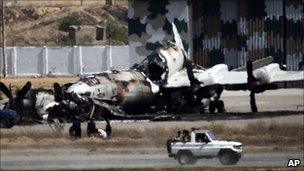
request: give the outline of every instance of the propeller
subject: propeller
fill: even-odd
[[[9,109],[15,110],[18,114],[23,115],[23,108],[24,108],[23,104],[23,100],[28,92],[31,88],[31,84],[32,83],[28,82],[18,91],[17,92],[15,97],[13,97],[11,86],[10,84],[9,89],[4,83],[0,82],[0,90],[7,96],[9,100],[6,106],[5,107]]]
[[[56,82],[53,85],[54,91],[55,101],[60,103],[61,102],[64,100],[67,100],[71,95],[71,94],[67,92],[67,90],[72,84],[73,86],[73,83],[69,83],[65,84],[62,86],[60,86],[60,84]]]
[[[67,119],[67,117],[65,117],[70,115],[66,112],[70,111],[66,109],[69,109],[66,103],[64,103],[64,94],[63,89],[60,85],[60,84],[56,82],[53,84],[54,94],[55,102],[57,102],[57,105],[54,105],[49,108],[48,109],[48,121],[50,122],[54,120],[54,119],[58,119],[61,121],[63,121]]]
[[[4,83],[0,82],[0,91],[2,91],[10,100],[21,101],[24,99],[27,93],[31,88],[31,82],[27,82],[19,91],[17,91],[15,99],[12,94],[11,84],[10,86],[9,84],[9,89]]]
[[[31,82],[27,82],[16,94],[16,96],[15,100],[20,101],[22,101],[25,97],[28,91],[30,90],[32,85],[31,86]]]
[[[8,97],[6,98],[12,99],[13,98],[11,90],[8,88],[7,87],[4,83],[0,82],[0,91],[1,91]]]
[[[53,85],[54,89],[54,93],[55,101],[57,102],[61,102],[63,99],[63,91],[60,85],[58,84],[60,83],[55,82]]]
[[[253,68],[252,61],[248,60],[247,63],[247,81],[248,89],[250,92],[250,101],[251,111],[255,113],[255,112],[259,111],[257,109],[255,97],[255,85],[256,79],[253,74]]]

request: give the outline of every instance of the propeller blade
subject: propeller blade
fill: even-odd
[[[248,89],[250,92],[250,101],[251,111],[255,113],[256,111],[257,113],[257,108],[255,98],[254,83],[256,80],[253,74],[253,68],[252,61],[248,60],[247,63],[246,68],[247,66],[247,81]]]
[[[63,92],[61,86],[60,87],[59,83],[55,82],[57,83],[53,83],[55,84],[53,86],[54,90],[55,95],[54,93],[55,101],[57,102],[61,102],[63,99]]]
[[[9,99],[13,98],[12,93],[9,89],[4,83],[0,82],[0,91],[2,91]]]
[[[30,90],[32,85],[31,86],[31,82],[27,82],[16,94],[16,100],[20,101],[24,99],[28,91]]]
[[[254,114],[255,113],[257,112],[257,108],[255,98],[255,94],[252,90],[250,93],[250,100],[251,110]]]
[[[247,63],[246,67],[247,65],[247,82],[249,85],[256,81],[256,80],[253,74],[253,70],[252,61],[248,60]]]

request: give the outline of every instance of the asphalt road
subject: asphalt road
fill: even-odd
[[[180,167],[177,161],[171,158],[168,158],[166,154],[120,154],[118,155],[66,155],[36,156],[1,156],[1,169],[11,170],[12,169],[24,169],[28,170],[37,169],[87,169],[110,168],[132,168],[163,167]],[[287,166],[289,159],[300,159],[303,167],[303,154],[299,153],[297,154],[275,153],[259,153],[257,154],[244,154],[236,166]],[[221,165],[217,158],[212,159],[203,159],[199,160],[195,166],[221,167],[224,165]]]
[[[279,89],[277,90],[269,90],[262,93],[256,94],[256,103],[259,111],[303,111],[304,109],[304,89]],[[250,92],[248,91],[223,91],[221,98],[224,101],[226,110],[228,112],[250,112],[250,100],[249,96]]]

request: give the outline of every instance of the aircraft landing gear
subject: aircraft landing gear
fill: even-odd
[[[216,109],[218,113],[224,113],[226,112],[225,107],[223,100],[219,100],[222,93],[224,89],[224,87],[220,85],[219,84],[216,88],[216,89],[213,95],[211,96],[209,106],[209,112],[211,113],[215,113]]]
[[[73,138],[77,139],[81,138],[81,123],[77,121],[78,122],[73,122],[73,123],[69,130],[69,134],[71,138]]]
[[[96,125],[94,121],[92,120],[90,120],[87,124],[87,133],[88,137],[90,137],[95,136],[93,135],[99,131],[96,129]]]
[[[223,100],[218,100],[217,103],[217,109],[218,113],[225,113],[225,108]]]
[[[209,112],[211,113],[215,113],[215,111],[216,109],[218,113],[225,113],[226,109],[225,111],[225,108],[223,100],[220,100],[216,101],[210,101],[209,106]]]

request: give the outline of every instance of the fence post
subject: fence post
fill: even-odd
[[[6,38],[5,23],[5,5],[4,0],[2,0],[1,6],[2,8],[2,13],[1,13],[2,15],[1,20],[2,18],[1,22],[2,26],[2,46],[3,52],[2,50],[3,66],[3,77],[6,77],[7,73],[7,63],[6,48]]]
[[[48,68],[48,50],[47,46],[43,46],[43,68],[42,75],[48,75],[48,71],[49,73]]]
[[[14,46],[12,50],[12,68],[11,73],[12,71],[12,76],[17,76],[17,59],[18,61],[17,56],[17,50],[15,46]]]
[[[112,47],[111,46],[107,46],[107,70],[111,70],[113,66],[112,57]]]
[[[79,74],[78,72],[79,75],[83,75],[83,69],[82,54],[82,47],[80,46],[78,46],[78,62],[79,60],[78,65],[79,69],[78,70]]]

